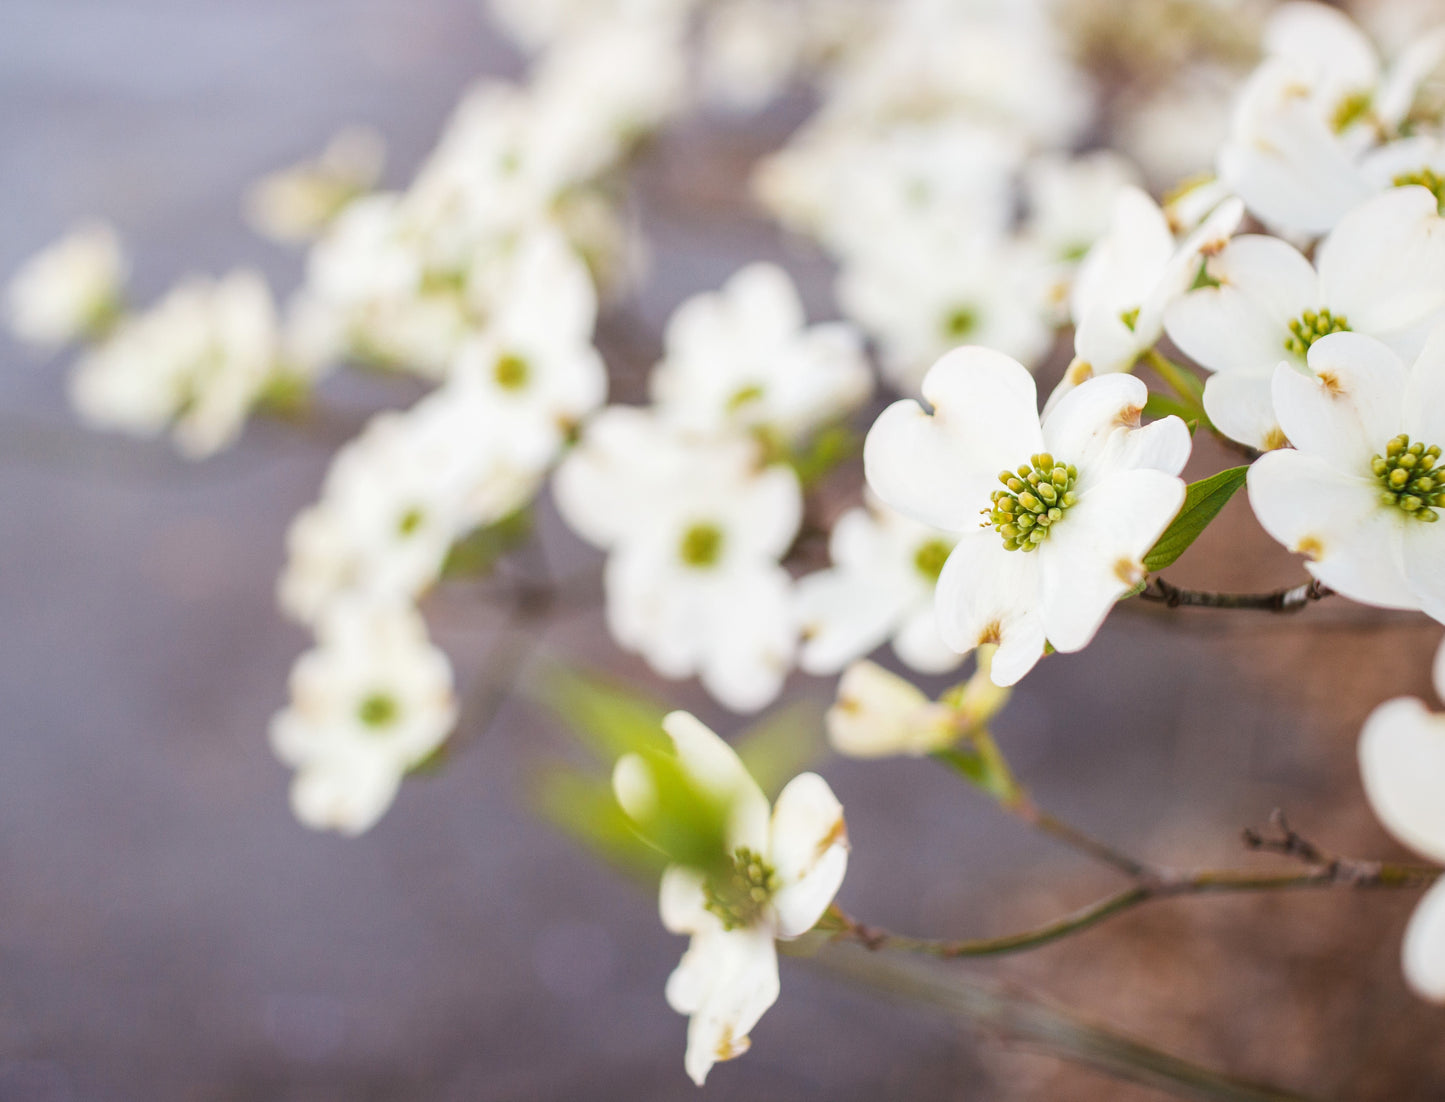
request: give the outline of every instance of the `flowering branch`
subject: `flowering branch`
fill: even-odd
[[[1138,595],[1142,600],[1166,604],[1170,609],[1184,606],[1223,609],[1237,609],[1284,613],[1297,612],[1312,603],[1333,595],[1335,591],[1315,580],[1296,586],[1265,593],[1251,594],[1237,594],[1190,590],[1175,586],[1161,578],[1156,578]]]

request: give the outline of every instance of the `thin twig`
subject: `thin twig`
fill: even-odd
[[[1301,585],[1265,593],[1249,594],[1224,593],[1183,589],[1175,586],[1161,578],[1156,578],[1138,595],[1142,600],[1165,604],[1170,608],[1187,607],[1265,611],[1275,613],[1290,613],[1299,611],[1308,605],[1333,595],[1334,591],[1317,580],[1312,580]]]

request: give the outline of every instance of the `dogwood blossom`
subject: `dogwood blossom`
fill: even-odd
[[[39,347],[55,348],[107,328],[120,308],[120,296],[128,268],[118,240],[110,226],[97,222],[81,226],[28,261],[11,280],[7,290],[7,320],[12,331],[22,340]]]
[[[240,270],[220,280],[194,277],[178,285],[147,313],[126,317],[103,343],[90,350],[78,363],[70,380],[71,399],[82,417],[93,425],[153,437],[172,427],[175,446],[188,458],[200,459],[220,451],[238,439],[248,414],[277,371],[277,324],[270,290],[258,274]]]
[[[1071,312],[1075,325],[1075,360],[1064,381],[1066,389],[1093,375],[1129,370],[1143,352],[1153,347],[1163,334],[1165,309],[1194,284],[1202,258],[1222,249],[1243,217],[1243,207],[1236,199],[1224,202],[1181,242],[1176,241],[1164,212],[1145,192],[1128,186],[1116,198],[1108,233],[1094,245],[1080,267],[1071,295]]]
[[[988,722],[1007,702],[1012,690],[994,685],[990,675],[993,647],[979,647],[977,669],[968,681],[934,702],[908,681],[865,659],[849,665],[839,682],[836,701],[826,715],[826,728],[831,748],[847,757],[869,759],[900,755],[924,756],[947,748],[963,736]]]
[[[736,711],[755,711],[776,697],[790,668],[798,634],[787,573],[778,563],[797,535],[803,502],[796,474],[784,464],[762,466],[760,446],[748,439],[703,440],[678,434],[645,410],[613,406],[590,422],[577,448],[561,463],[554,480],[554,493],[563,518],[583,537],[610,552],[605,574],[608,624],[616,641],[641,655],[664,677],[681,678],[697,674],[714,697]]]
[[[749,1033],[778,996],[780,989],[775,941],[799,938],[815,926],[835,897],[846,872],[849,846],[842,807],[823,778],[807,772],[789,782],[772,808],[732,748],[691,714],[674,711],[663,720],[682,768],[697,786],[727,807],[726,852],[718,868],[710,871],[674,864],[663,873],[659,912],[669,932],[691,936],[690,946],[665,987],[669,1006],[690,1018],[684,1068],[700,1087],[715,1063],[737,1057],[749,1049]],[[631,756],[620,761],[613,780],[619,802],[631,817],[643,822],[650,814],[645,764]]]
[[[945,642],[962,654],[985,642],[998,644],[991,675],[998,685],[1011,685],[1023,677],[1044,653],[1046,641],[1062,652],[1078,651],[1088,644],[1117,600],[1146,577],[1142,560],[1181,507],[1186,489],[1178,476],[1191,450],[1188,428],[1176,417],[1140,426],[1147,387],[1133,376],[1113,375],[1090,379],[1065,395],[1040,423],[1033,379],[1017,361],[983,348],[963,348],[941,359],[924,379],[923,394],[933,412],[908,399],[886,409],[868,434],[864,460],[869,486],[888,504],[930,527],[957,534],[959,540],[940,573],[937,597],[938,624]]]
[[[953,535],[926,527],[876,501],[868,508],[851,509],[834,524],[829,541],[833,567],[801,578],[795,591],[804,641],[799,658],[799,667],[812,674],[832,674],[892,638],[894,650],[906,664],[921,672],[936,673],[955,668],[962,660],[940,637],[933,603],[938,576],[956,541]]]
[[[1445,327],[1437,328],[1412,368],[1382,342],[1359,333],[1340,332],[1315,341],[1308,354],[1309,375],[1282,363],[1273,377],[1273,401],[1278,422],[1296,449],[1271,452],[1252,465],[1248,477],[1249,500],[1263,528],[1286,548],[1308,556],[1307,569],[1320,581],[1355,601],[1384,607],[1418,609],[1445,623],[1445,525],[1438,523],[1445,500],[1439,462],[1445,439]]]
[[[1421,36],[1387,68],[1372,43],[1340,10],[1317,3],[1296,2],[1283,5],[1270,19],[1265,36],[1267,58],[1247,84],[1237,104],[1229,138],[1218,153],[1218,175],[1270,228],[1307,237],[1325,232],[1380,186],[1364,166],[1374,148],[1402,136],[1421,82],[1445,54],[1445,24]]]
[[[1445,863],[1445,811],[1438,796],[1445,781],[1445,715],[1431,712],[1421,700],[1401,697],[1381,705],[1368,717],[1359,742],[1359,760],[1365,791],[1377,816],[1390,832],[1406,846],[1433,861]],[[1402,953],[1404,973],[1412,986],[1423,998],[1445,1004],[1445,880],[1430,889],[1418,906],[1406,930]],[[1433,677],[1437,697],[1445,698],[1445,645],[1435,657]]]
[[[1207,262],[1206,272],[1215,285],[1197,289],[1172,303],[1165,315],[1165,327],[1173,344],[1214,375],[1207,381],[1203,401],[1213,423],[1231,437],[1264,450],[1284,443],[1270,403],[1270,386],[1277,364],[1287,362],[1302,370],[1313,342],[1330,333],[1347,330],[1365,333],[1387,343],[1404,359],[1414,360],[1434,324],[1445,316],[1445,223],[1430,192],[1408,187],[1374,197],[1346,216],[1316,250],[1315,266],[1292,246],[1276,238],[1257,235],[1238,236]]]
[[[296,770],[290,798],[296,817],[309,827],[356,835],[369,830],[392,804],[405,774],[441,746],[457,721],[450,663],[428,642],[424,624],[415,609],[404,603],[352,599],[335,604],[318,624],[318,646],[299,658],[291,674],[291,704],[276,715],[271,726],[271,744],[278,758]]]
[[[753,264],[734,275],[720,292],[700,294],[681,305],[669,321],[665,337],[665,358],[651,376],[652,395],[659,415],[686,431],[710,434],[756,429],[790,444],[859,407],[872,392],[872,377],[856,330],[843,323],[807,327],[798,291],[785,271],[771,264]]]
[[[268,238],[282,242],[305,241],[315,237],[348,203],[370,191],[380,177],[385,158],[385,144],[380,134],[368,127],[349,127],[336,134],[318,157],[268,175],[253,185],[246,197],[246,212],[251,225]]]

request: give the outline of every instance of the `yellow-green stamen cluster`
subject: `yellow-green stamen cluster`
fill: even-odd
[[[979,320],[976,311],[967,306],[960,306],[948,311],[943,320],[943,331],[946,337],[953,339],[962,339],[970,335],[976,330]]]
[[[1412,443],[1407,435],[1401,434],[1388,442],[1383,455],[1376,455],[1372,460],[1372,470],[1382,485],[1381,498],[1386,505],[1393,505],[1419,521],[1434,522],[1439,519],[1438,508],[1445,508],[1445,478],[1436,466],[1442,454],[1440,446],[1427,446],[1419,442]]]
[[[937,582],[946,561],[952,550],[952,546],[944,540],[934,538],[918,547],[914,556],[914,565],[918,572],[931,582]]]
[[[1073,489],[1079,474],[1074,466],[1057,463],[1052,455],[1044,453],[1031,456],[1029,464],[1019,466],[1016,472],[1002,471],[998,478],[1005,488],[993,492],[991,508],[984,510],[988,521],[1001,535],[1006,549],[1032,551],[1046,540],[1053,526],[1057,524],[1076,501]]]
[[[1290,336],[1284,342],[1285,350],[1299,356],[1305,356],[1314,343],[1325,336],[1351,330],[1345,316],[1334,316],[1329,309],[1323,309],[1319,312],[1307,311],[1300,317],[1289,323]]]
[[[415,506],[405,511],[397,522],[397,528],[398,534],[404,537],[410,536],[420,529],[426,520],[426,514],[421,508]]]
[[[1425,167],[1417,171],[1402,174],[1394,178],[1393,183],[1395,187],[1421,186],[1432,192],[1442,213],[1445,213],[1445,176],[1429,167]]]
[[[505,390],[521,390],[529,383],[531,371],[530,365],[526,359],[513,353],[506,353],[499,357],[494,366],[494,377],[498,386]]]
[[[691,526],[684,534],[679,547],[679,555],[686,565],[697,568],[705,568],[714,565],[721,556],[724,540],[724,532],[714,524],[702,523]]]
[[[396,699],[386,692],[375,692],[363,699],[358,707],[357,717],[363,725],[374,730],[380,730],[391,726],[396,720],[400,710]]]
[[[779,885],[776,871],[756,852],[745,846],[738,848],[731,860],[730,868],[704,883],[705,908],[718,917],[728,931],[754,925]]]

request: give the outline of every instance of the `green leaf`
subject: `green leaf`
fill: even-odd
[[[662,719],[671,709],[661,703],[605,678],[560,665],[553,665],[535,679],[530,694],[534,700],[555,713],[578,737],[581,743],[609,768],[621,757],[628,753],[670,750],[671,744],[662,729]]]
[[[770,799],[775,798],[783,786],[824,753],[823,730],[825,705],[816,700],[805,699],[796,701],[766,716],[737,739],[733,745],[744,765]]]
[[[1143,561],[1145,569],[1151,573],[1157,572],[1174,563],[1193,543],[1245,482],[1249,467],[1241,466],[1223,471],[1188,486],[1184,504],[1180,512]]]
[[[608,864],[629,875],[654,884],[667,863],[666,856],[645,842],[616,801],[608,779],[585,775],[562,766],[542,774],[533,791],[533,801],[540,815],[563,833]]]
[[[1197,421],[1198,412],[1196,408],[1168,395],[1155,392],[1149,394],[1143,413],[1151,420],[1158,420],[1170,416],[1176,416],[1187,423],[1193,420]]]
[[[804,488],[814,486],[839,465],[858,453],[862,444],[857,433],[847,425],[840,424],[828,427],[817,433],[803,450],[792,456],[791,461]]]
[[[489,574],[502,556],[528,539],[533,531],[533,519],[530,507],[523,507],[493,524],[473,530],[453,545],[443,566],[442,575],[447,578],[478,577]]]

